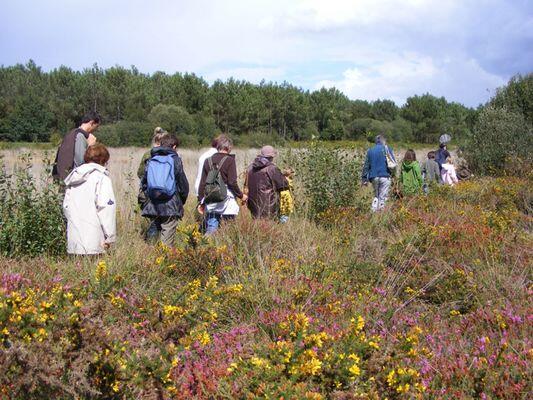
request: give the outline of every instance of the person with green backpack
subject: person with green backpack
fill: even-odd
[[[403,195],[414,195],[420,193],[422,190],[423,184],[423,180],[421,171],[420,166],[416,158],[416,153],[411,148],[405,152],[404,158],[402,162],[400,174],[400,182]]]
[[[238,215],[240,208],[235,198],[238,198],[245,202],[247,198],[240,189],[237,181],[237,170],[236,166],[235,155],[230,154],[233,146],[231,139],[225,135],[220,135],[217,140],[217,153],[206,159],[203,166],[201,179],[198,190],[198,195],[199,205],[198,209],[200,213],[205,213],[206,227],[206,235],[210,235],[216,232],[220,225],[221,221],[233,220]]]

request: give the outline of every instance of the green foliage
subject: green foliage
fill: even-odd
[[[533,134],[531,124],[527,123],[523,115],[506,109],[489,106],[481,112],[474,130],[464,148],[464,154],[472,169],[479,173],[500,175],[505,173],[508,166],[521,165],[524,169],[520,172],[525,172],[531,166],[533,150]]]
[[[525,120],[530,124],[533,124],[533,72],[524,76],[518,75],[512,78],[507,85],[498,90],[496,96],[490,101],[490,105],[499,108],[505,107],[512,112],[518,113],[523,115]]]
[[[140,146],[144,147],[150,145],[153,134],[153,125],[145,122],[139,122],[121,121],[116,123],[102,126],[98,132],[98,136],[99,140],[106,145],[111,147],[128,146]]]
[[[226,81],[217,80],[211,85],[194,74],[167,73],[142,74],[134,67],[127,69],[119,66],[103,69],[96,64],[79,72],[64,66],[44,73],[32,60],[26,64],[0,68],[0,140],[13,141],[48,141],[52,132],[65,133],[78,124],[81,116],[89,110],[96,110],[101,114],[104,124],[135,123],[152,123],[150,131],[158,125],[182,137],[184,143],[207,143],[216,132],[225,132],[235,137],[266,134],[273,139],[301,141],[315,138],[326,140],[363,139],[371,132],[388,132],[392,138],[404,141],[434,142],[440,133],[451,133],[457,139],[464,138],[471,130],[474,112],[461,105],[428,95],[411,97],[401,109],[391,100],[366,101],[350,99],[337,89],[333,88],[309,92],[285,82],[280,84],[262,81],[259,85],[231,78]],[[121,124],[106,132],[107,142],[116,145],[129,145],[147,142],[141,130],[133,129],[137,138],[119,133]],[[527,100],[527,91],[515,89],[503,96],[516,107],[531,108]]]
[[[0,204],[0,254],[10,257],[35,256],[43,254],[58,255],[64,253],[65,245],[65,225],[63,220],[61,202],[62,197],[58,186],[44,180],[40,182],[31,175],[32,158],[26,155],[20,158],[24,167],[19,169],[12,175],[7,174],[2,164],[0,163]]]
[[[283,155],[282,163],[287,163],[295,168],[295,184],[297,188],[296,200],[307,213],[309,217],[314,218],[329,208],[348,207],[357,207],[361,205],[363,195],[359,185],[359,179],[363,163],[363,157],[362,153],[344,149],[338,149],[325,146],[321,146],[319,142],[313,142],[309,148],[305,150],[296,151]]]

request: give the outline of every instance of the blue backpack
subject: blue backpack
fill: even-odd
[[[149,159],[146,171],[147,175],[147,192],[149,199],[157,201],[163,201],[171,199],[176,191],[176,187],[174,165],[174,160],[172,155],[156,155]]]

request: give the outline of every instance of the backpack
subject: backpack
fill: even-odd
[[[156,201],[163,201],[171,199],[176,192],[176,186],[174,164],[174,156],[170,154],[168,155],[158,155],[154,156],[147,161],[147,166],[146,170],[147,178],[147,194],[150,199]]]
[[[212,157],[208,159],[209,166],[209,170],[205,181],[204,200],[204,204],[211,204],[221,202],[225,200],[227,196],[227,187],[220,173],[220,169],[227,158],[227,156],[225,156],[217,167],[213,165]]]

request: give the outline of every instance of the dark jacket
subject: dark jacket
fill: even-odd
[[[57,180],[63,181],[75,166],[75,155],[76,141],[82,140],[82,137],[78,138],[79,134],[83,136],[86,141],[90,134],[80,128],[76,128],[67,133],[63,139],[57,151],[55,160],[51,175]],[[81,149],[84,146],[76,146]],[[80,158],[80,154],[76,158]],[[82,154],[81,158],[83,158]]]
[[[442,170],[442,164],[446,163],[446,159],[451,156],[448,150],[443,148],[440,148],[436,151],[436,155],[435,160],[438,164],[439,165],[439,169]]]
[[[238,185],[237,178],[237,173],[235,155],[223,153],[216,153],[211,157],[213,165],[218,167],[224,157],[227,157],[220,169],[220,174],[228,189],[238,198],[242,198],[243,194]],[[209,163],[209,159],[206,159],[204,163],[198,192],[198,198],[199,200],[203,199],[205,192],[205,185],[208,172],[210,168]]]
[[[147,173],[145,167],[145,172],[141,181],[141,189],[145,196],[146,201],[142,206],[142,216],[149,217],[167,217],[174,216],[179,218],[183,218],[184,209],[183,207],[187,199],[189,191],[189,186],[188,181],[183,169],[182,160],[173,149],[165,147],[159,147],[151,149],[151,157],[158,155],[172,155],[174,160],[174,165],[176,188],[176,192],[170,200],[162,201],[152,201],[147,194]]]
[[[386,150],[384,144],[378,143],[367,151],[367,153],[362,173],[362,181],[365,182],[371,181],[377,177],[390,177],[391,173],[387,167],[386,155],[386,151],[388,149],[393,159],[395,159],[392,149],[388,146]]]
[[[279,192],[289,189],[289,185],[286,179],[282,174],[278,167],[265,157],[258,156],[251,165],[248,170],[246,184],[248,191],[248,199],[247,204],[251,213],[254,218],[270,218],[277,217],[279,210]]]

